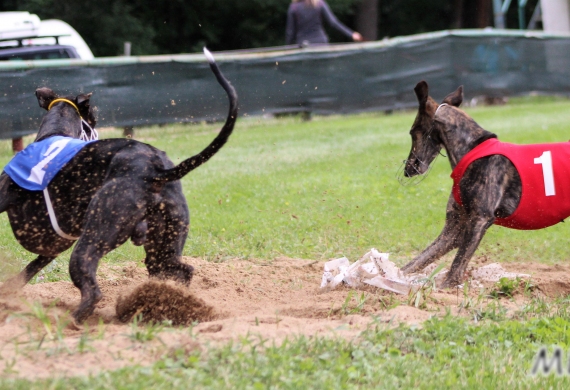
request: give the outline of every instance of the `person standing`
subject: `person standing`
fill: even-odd
[[[301,46],[309,44],[326,44],[330,41],[323,28],[323,20],[336,29],[354,41],[362,41],[363,39],[360,33],[353,31],[340,22],[333,14],[325,0],[293,0],[289,7],[287,15],[286,40],[286,44],[297,44]]]

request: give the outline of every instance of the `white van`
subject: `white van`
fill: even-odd
[[[64,58],[89,60],[94,58],[93,54],[81,36],[68,24],[60,20],[49,20],[41,21],[37,15],[26,12],[0,12],[0,60],[17,60],[53,59]]]

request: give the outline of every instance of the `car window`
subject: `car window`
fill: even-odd
[[[63,49],[58,49],[54,50],[44,50],[37,52],[25,52],[4,54],[0,52],[0,60],[7,61],[5,60],[12,61],[35,60],[52,59],[56,59],[73,58],[67,50]]]

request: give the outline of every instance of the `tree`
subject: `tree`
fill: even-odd
[[[378,37],[378,10],[379,0],[361,0],[357,7],[356,20],[356,30],[361,33],[366,41],[375,41]]]
[[[21,1],[5,0],[0,0],[0,9],[5,11],[12,10],[26,11],[36,14],[42,19],[60,19],[66,22],[79,32],[96,56],[113,56],[122,54],[124,41],[129,41],[132,37],[132,54],[152,54],[160,52],[153,41],[155,34],[154,30],[133,14],[133,7],[124,1],[102,0],[95,2],[62,2],[54,0],[25,0]]]
[[[17,10],[28,11],[38,15],[41,19],[54,18],[66,21],[80,33],[96,56],[113,56],[122,54],[124,41],[132,42],[132,55],[196,52],[207,46],[214,50],[227,50],[284,45],[286,13],[291,0],[250,0],[219,2],[208,0],[172,0],[158,4],[154,1],[144,0],[100,0],[96,2],[64,2],[53,0],[0,0],[0,11]],[[332,10],[343,22],[351,26],[355,4],[360,0],[327,0]],[[333,31],[334,40],[346,41],[344,37],[337,37]]]
[[[452,28],[457,29],[459,29],[463,27],[463,18],[464,0],[454,0],[453,10],[454,8],[453,17]]]
[[[379,32],[378,38],[387,37],[401,36],[419,33],[449,29],[452,25],[454,21],[454,0],[381,0],[380,5]]]
[[[492,0],[476,0],[476,28],[483,28],[487,27],[492,26]]]
[[[286,13],[291,0],[242,0],[238,1],[186,0],[171,0],[159,3],[148,0],[102,0],[87,2],[48,0],[0,0],[0,11],[20,10],[35,13],[42,19],[54,18],[64,20],[80,33],[96,56],[114,56],[122,54],[124,41],[132,42],[132,55],[186,53],[200,51],[204,45],[213,50],[230,50],[283,45],[285,38]],[[488,27],[492,22],[492,0],[381,0],[327,0],[333,12],[343,23],[362,33],[367,40],[455,28]],[[507,14],[507,27],[518,28],[517,9],[514,1]],[[332,42],[347,42],[347,38],[335,30],[327,29]],[[527,21],[538,0],[528,0]]]

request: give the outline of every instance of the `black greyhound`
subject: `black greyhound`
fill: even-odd
[[[458,248],[457,253],[442,287],[454,287],[461,283],[468,263],[488,228],[499,218],[506,218],[512,215],[518,207],[522,192],[521,180],[518,171],[510,160],[502,155],[496,154],[475,160],[466,171],[459,184],[459,190],[462,206],[457,202],[452,193],[447,205],[445,226],[439,237],[414,259],[402,268],[404,273],[417,272],[453,249]],[[405,176],[410,177],[424,174],[443,147],[446,151],[453,170],[465,155],[477,146],[488,140],[497,138],[495,134],[485,130],[464,112],[457,108],[463,102],[463,91],[462,87],[449,94],[439,106],[428,94],[428,85],[424,80],[415,86],[415,91],[419,104],[419,110],[410,132],[412,139],[412,147],[404,169]]]
[[[131,238],[135,245],[144,245],[146,254],[145,263],[150,276],[171,279],[190,284],[194,268],[180,261],[189,226],[189,212],[179,179],[210,159],[226,142],[233,130],[237,115],[237,95],[233,87],[221,73],[209,52],[205,51],[215,76],[228,95],[230,106],[226,122],[217,136],[204,150],[175,166],[165,153],[149,145],[129,139],[109,139],[92,142],[79,151],[52,180],[48,188],[60,230],[66,235],[79,237],[71,255],[69,268],[72,281],[81,292],[81,303],[73,315],[79,324],[93,313],[96,304],[102,297],[96,278],[98,263],[103,256]],[[7,211],[15,237],[24,248],[39,255],[21,273],[4,284],[3,289],[20,288],[59,254],[73,245],[73,239],[63,238],[52,227],[42,192],[25,190],[18,185],[4,172],[0,178],[0,212]],[[93,109],[89,104],[90,94],[64,98],[70,102],[60,100],[48,87],[36,90],[39,105],[48,111],[41,123],[36,142],[57,135],[80,138],[82,130],[81,118],[95,126]]]

